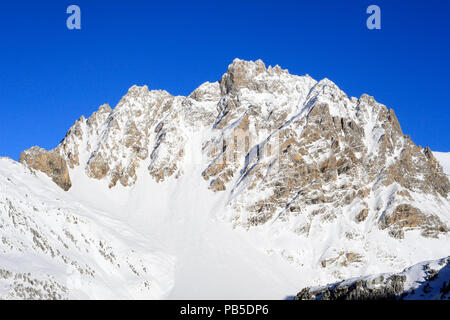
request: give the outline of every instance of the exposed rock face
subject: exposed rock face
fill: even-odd
[[[423,235],[426,236],[437,236],[439,232],[447,233],[447,228],[439,218],[435,216],[428,217],[418,209],[407,204],[401,204],[396,207],[391,215],[383,217],[380,223],[381,229],[390,228],[390,234],[396,237],[403,238],[404,235],[403,230],[409,228],[419,228],[424,226]]]
[[[27,165],[31,168],[38,170],[46,174],[59,186],[65,191],[69,190],[71,186],[71,182],[67,165],[66,160],[54,150],[50,151],[46,151],[46,150],[35,146],[21,153],[19,161]]]
[[[196,130],[196,125],[204,123],[211,123],[213,119],[214,101],[219,95],[220,91],[217,83],[205,83],[187,98],[183,97],[174,97],[165,91],[159,90],[148,91],[147,86],[141,87],[133,86],[113,110],[107,105],[102,106],[87,119],[83,117],[74,124],[63,141],[57,148],[62,155],[68,159],[71,167],[80,165],[80,160],[88,176],[95,179],[107,179],[110,188],[119,183],[123,186],[133,185],[138,180],[137,171],[143,166],[147,167],[149,173],[156,181],[161,182],[176,174],[180,175],[179,161],[183,158],[185,145],[190,134],[183,134],[184,129]]]
[[[344,281],[323,287],[313,288],[304,288],[295,296],[295,300],[384,300],[435,299],[448,300],[450,296],[450,257],[439,260],[424,262],[406,269],[402,272],[397,274],[385,274],[370,276],[363,278]]]
[[[404,213],[401,204],[414,202],[410,192],[426,194],[446,203],[444,210],[448,212],[448,196],[450,184],[442,169],[429,150],[416,146],[402,131],[394,111],[378,103],[371,96],[363,95],[360,99],[349,98],[333,83],[327,79],[317,82],[310,78],[293,76],[278,67],[266,69],[262,62],[234,61],[220,82],[222,98],[218,103],[219,113],[213,128],[221,134],[220,139],[213,138],[206,145],[211,162],[203,174],[204,179],[210,181],[210,188],[215,191],[229,190],[231,197],[230,204],[236,213],[235,222],[248,226],[257,226],[280,219],[286,221],[293,217],[304,222],[296,229],[301,233],[308,234],[313,224],[332,221],[348,212],[360,223],[368,219],[377,221],[381,229],[389,229],[391,235],[402,239],[404,229],[422,228],[424,236],[436,236],[447,231],[446,223],[431,212]],[[369,205],[368,200],[372,198],[380,199],[381,193],[383,200]],[[233,143],[237,139],[242,146]]]
[[[359,280],[346,284],[340,283],[317,291],[313,291],[309,288],[304,289],[294,298],[297,300],[395,300],[404,290],[404,284],[407,276],[392,275],[385,279],[386,278],[382,275],[370,280]]]

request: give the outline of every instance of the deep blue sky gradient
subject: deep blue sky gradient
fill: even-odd
[[[295,74],[308,74],[317,80],[328,77],[351,97],[367,93],[395,110],[405,134],[410,134],[416,143],[440,151],[450,151],[450,0],[404,1],[397,0],[293,1],[236,0],[182,1],[101,1],[97,0],[41,1],[2,1],[0,9],[0,155],[18,159],[21,151],[34,145],[51,148],[56,146],[76,119],[83,115],[88,116],[104,102],[114,106],[133,84],[147,84],[150,89],[165,89],[173,94],[187,95],[203,82],[218,80],[235,57],[254,60],[261,58],[267,66],[277,64]],[[71,4],[80,5],[82,14],[82,30],[73,31],[66,29],[66,7]],[[366,9],[372,3],[381,7],[382,30],[366,29]]]

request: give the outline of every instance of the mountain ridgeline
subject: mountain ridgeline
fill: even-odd
[[[359,98],[349,97],[328,79],[317,81],[308,76],[296,76],[277,66],[267,68],[261,60],[253,62],[235,59],[218,82],[205,82],[188,96],[174,96],[163,90],[149,90],[147,86],[133,86],[114,108],[104,104],[88,118],[82,117],[76,121],[56,148],[48,151],[38,147],[23,151],[19,161],[33,172],[40,171],[46,175],[69,196],[77,194],[83,180],[99,186],[99,195],[122,193],[148,203],[165,215],[173,200],[189,203],[187,181],[198,188],[204,197],[216,200],[204,204],[197,210],[206,220],[213,216],[230,227],[265,239],[257,245],[266,255],[274,255],[301,272],[308,269],[314,275],[297,285],[319,284],[377,272],[398,271],[421,261],[441,258],[448,255],[450,215],[450,181],[430,149],[418,146],[403,132],[394,112],[365,93]],[[140,197],[135,190],[148,182],[156,192]],[[155,195],[173,185],[176,191],[171,200]]]
[[[232,200],[229,204],[236,213],[236,222],[248,226],[258,225],[293,216],[302,216],[304,221],[296,231],[307,234],[317,220],[333,221],[339,215],[353,215],[357,224],[369,220],[376,221],[379,228],[388,230],[391,236],[402,238],[405,230],[420,228],[423,236],[437,236],[448,231],[446,223],[440,217],[438,204],[443,204],[448,211],[449,180],[429,149],[417,146],[403,133],[394,112],[367,95],[351,99],[327,78],[318,82],[307,76],[294,76],[277,66],[266,68],[262,61],[250,62],[235,59],[219,82],[203,84],[188,97],[172,96],[168,92],[133,86],[114,109],[104,104],[86,120],[83,116],[74,124],[58,147],[50,151],[34,147],[22,153],[20,161],[47,174],[65,191],[71,187],[69,169],[80,165],[90,178],[107,180],[111,189],[118,183],[124,186],[133,185],[138,180],[137,169],[145,165],[149,174],[158,182],[183,174],[182,162],[191,132],[200,127],[210,128],[209,135],[205,134],[201,152],[210,160],[201,177],[208,182],[212,191],[230,193]],[[433,198],[437,206],[421,210],[416,194]],[[258,197],[265,190],[266,197]]]

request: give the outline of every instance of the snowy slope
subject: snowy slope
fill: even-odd
[[[89,298],[145,298],[156,299],[165,297],[173,285],[174,257],[157,250],[148,239],[104,212],[87,207],[60,189],[43,174],[38,172],[32,172],[22,165],[6,158],[0,158],[0,228],[1,232],[0,253],[0,298],[6,299],[15,298],[23,299],[58,298],[84,299]]]
[[[433,152],[433,153],[436,158],[440,163],[442,165],[444,172],[448,175],[446,176],[450,176],[450,152],[445,152],[447,153],[441,152]]]
[[[262,246],[266,241],[264,235],[252,234],[242,230],[232,230],[229,224],[219,219],[226,199],[223,195],[212,193],[204,182],[198,179],[201,173],[201,165],[190,164],[184,168],[187,173],[178,179],[173,179],[160,183],[155,182],[150,176],[139,173],[140,180],[130,188],[119,186],[112,189],[105,188],[104,182],[90,179],[81,172],[74,172],[74,186],[68,193],[76,199],[97,209],[108,212],[141,233],[146,235],[151,243],[175,258],[172,290],[165,298],[170,299],[232,299],[282,299],[296,291],[296,285],[304,282],[302,274],[292,265],[286,261],[275,256],[268,256]]]
[[[220,206],[220,199],[203,196],[197,181],[185,180],[175,183],[169,183],[162,189],[153,181],[139,185],[133,191],[121,190],[114,194],[108,193],[99,182],[83,177],[75,178],[75,188],[68,193],[61,190],[46,176],[38,172],[32,173],[22,165],[4,157],[0,161],[0,211],[2,236],[0,262],[0,298],[65,298],[76,299],[117,298],[121,299],[238,298],[282,298],[296,290],[296,283],[302,283],[302,277],[295,268],[285,261],[272,257],[257,249],[259,237],[249,237],[246,232],[233,232],[227,224],[216,220],[212,212],[205,214],[209,207]],[[167,196],[178,194],[178,190],[188,193],[189,202]],[[148,198],[148,193],[156,199],[168,199],[156,207]],[[42,280],[42,285],[31,284],[25,274],[30,274],[30,280]]]

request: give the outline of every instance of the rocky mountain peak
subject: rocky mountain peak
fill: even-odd
[[[250,85],[257,76],[267,71],[265,65],[260,59],[255,62],[251,61],[247,61],[236,59],[229,65],[227,72],[223,76],[220,82],[221,84],[221,90],[222,94],[226,94],[237,90],[242,87],[252,87]]]
[[[205,82],[192,92],[188,97],[197,101],[198,102],[218,102],[221,94],[220,87],[219,83],[217,82],[209,83],[211,82]]]
[[[350,98],[334,83],[328,79],[317,81],[308,76],[294,76],[277,66],[267,68],[261,60],[249,61],[234,59],[219,82],[205,82],[187,97],[174,96],[163,90],[149,90],[147,86],[132,86],[114,109],[104,104],[86,120],[78,120],[58,147],[52,153],[61,156],[61,169],[39,165],[35,167],[53,177],[59,174],[68,175],[62,168],[81,166],[90,178],[108,181],[110,189],[118,184],[129,187],[138,181],[138,168],[145,168],[156,181],[161,182],[184,175],[185,152],[192,132],[203,133],[202,153],[202,177],[212,191],[230,193],[229,205],[237,225],[258,226],[277,221],[295,219],[297,223],[296,232],[308,236],[315,228],[320,233],[322,221],[330,223],[345,215],[360,224],[370,220],[396,237],[403,238],[405,229],[422,228],[423,235],[434,236],[447,232],[448,218],[440,218],[439,211],[448,210],[449,180],[429,150],[418,147],[403,133],[394,111],[375,101],[373,97],[364,94],[359,98]],[[422,194],[436,199],[436,206],[419,210]],[[356,234],[362,235],[363,228],[354,226]]]

